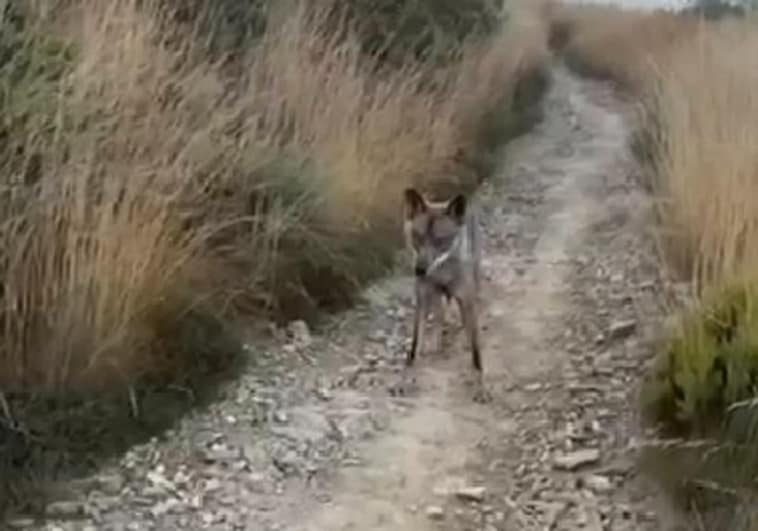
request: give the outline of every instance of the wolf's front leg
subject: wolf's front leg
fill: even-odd
[[[429,305],[429,296],[428,291],[424,285],[420,282],[416,282],[415,297],[415,307],[413,325],[413,333],[411,345],[406,356],[406,367],[410,367],[414,364],[416,356],[419,351],[423,351],[426,328],[426,317],[428,313]]]
[[[478,310],[476,299],[472,291],[471,296],[457,298],[461,314],[465,331],[469,340],[469,345],[471,352],[471,361],[474,372],[476,391],[475,389],[474,400],[478,402],[487,402],[491,400],[491,396],[485,385],[484,379],[482,358],[481,354],[479,333]]]
[[[433,352],[437,354],[441,353],[444,347],[443,340],[446,330],[447,319],[446,312],[446,307],[444,299],[442,295],[438,290],[434,290],[434,292],[429,294],[430,298],[430,323],[432,327],[429,351]]]
[[[427,316],[429,312],[430,304],[429,289],[421,282],[417,281],[415,288],[415,305],[413,321],[412,338],[410,347],[406,353],[405,366],[401,376],[400,382],[390,388],[390,393],[396,396],[409,394],[415,386],[415,371],[414,366],[417,354],[424,349],[427,323]]]

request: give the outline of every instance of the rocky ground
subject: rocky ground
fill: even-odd
[[[69,497],[48,504],[49,521],[41,523],[20,518],[8,523],[17,529],[110,530],[244,529],[253,531],[442,530],[679,530],[660,493],[636,471],[637,442],[643,438],[636,415],[637,390],[662,319],[662,282],[649,236],[650,202],[639,184],[638,169],[626,150],[628,127],[623,106],[607,86],[575,77],[556,65],[542,123],[504,150],[502,169],[480,190],[485,238],[482,324],[486,381],[493,399],[483,405],[472,400],[470,359],[457,325],[450,328],[440,352],[423,352],[417,362],[415,389],[401,397],[391,392],[400,380],[412,313],[412,280],[403,272],[368,289],[361,304],[314,334],[303,323],[293,323],[277,342],[250,351],[257,360],[207,408],[187,416],[170,432],[130,451],[92,477],[70,484]]]

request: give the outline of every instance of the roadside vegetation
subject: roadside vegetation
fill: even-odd
[[[495,149],[537,119],[537,101],[547,82],[547,22],[536,2],[461,1],[249,2],[192,0],[181,4],[158,0],[58,0],[2,3],[0,38],[0,389],[0,507],[43,501],[25,493],[48,481],[86,468],[99,453],[117,452],[176,418],[176,411],[165,412],[170,389],[182,389],[182,405],[215,375],[230,371],[242,350],[238,324],[313,318],[349,304],[358,287],[390,269],[398,244],[398,207],[403,187],[413,184],[436,194],[475,188],[491,169]],[[123,415],[143,412],[137,420]]]
[[[552,42],[562,51],[569,65],[582,73],[611,80],[640,103],[640,128],[631,140],[633,149],[645,165],[647,184],[659,200],[658,217],[661,248],[673,277],[691,284],[694,297],[689,305],[671,308],[677,318],[643,391],[643,405],[650,418],[662,427],[664,436],[682,437],[677,444],[670,439],[653,457],[659,474],[674,483],[702,529],[754,530],[758,524],[755,510],[758,463],[758,203],[758,77],[758,29],[750,12],[708,2],[682,14],[625,11],[613,8],[563,8],[553,11]]]

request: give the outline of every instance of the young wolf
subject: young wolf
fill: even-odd
[[[427,315],[432,310],[440,326],[443,319],[442,298],[456,300],[471,348],[472,362],[481,383],[482,369],[478,325],[478,295],[480,283],[480,236],[476,209],[461,194],[446,202],[432,202],[425,199],[417,190],[411,188],[404,191],[404,230],[407,244],[413,252],[414,258],[416,308],[413,327],[413,340],[406,359],[407,367],[413,365],[417,352],[423,349]]]

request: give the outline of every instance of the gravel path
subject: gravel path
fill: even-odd
[[[43,525],[19,519],[11,524],[20,529],[176,530],[181,529],[329,531],[412,530],[674,530],[675,517],[665,510],[665,499],[636,472],[635,442],[641,438],[635,413],[636,391],[662,317],[659,271],[648,234],[650,202],[638,184],[638,169],[627,152],[627,125],[623,106],[607,86],[577,78],[557,64],[545,103],[544,122],[505,149],[501,169],[481,190],[485,239],[482,324],[486,380],[494,399],[485,405],[473,402],[468,384],[469,358],[457,326],[439,353],[422,354],[417,361],[417,388],[408,396],[394,397],[389,391],[398,381],[410,330],[412,281],[404,272],[367,289],[362,303],[315,334],[296,322],[282,339],[250,353],[258,361],[224,390],[222,400],[185,418],[175,429],[141,446],[69,489],[71,497],[47,506],[53,518]]]

